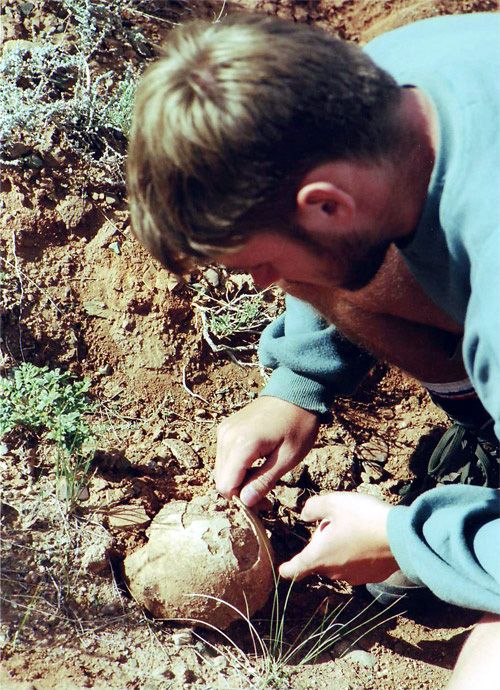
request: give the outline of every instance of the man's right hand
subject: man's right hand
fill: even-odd
[[[243,503],[250,507],[256,505],[273,488],[280,477],[298,464],[312,447],[317,435],[320,423],[316,414],[281,399],[269,396],[265,396],[256,399],[244,408],[222,422],[218,430],[215,475],[216,488],[227,498],[238,494]],[[248,473],[254,462],[262,458],[266,461],[260,466]]]

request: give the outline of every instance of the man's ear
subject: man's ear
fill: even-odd
[[[306,230],[323,232],[334,229],[341,230],[350,228],[355,212],[355,202],[352,196],[333,183],[326,181],[316,181],[302,185],[296,194],[297,219]]]

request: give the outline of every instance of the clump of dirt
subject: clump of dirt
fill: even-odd
[[[263,527],[256,518],[236,499],[230,503],[211,492],[188,501],[173,501],[166,504],[156,516],[147,532],[149,539],[146,545],[127,557],[124,562],[125,578],[131,593],[156,618],[185,620],[197,623],[208,623],[222,630],[235,620],[245,615],[251,616],[265,604],[274,585],[274,580],[271,547]]]

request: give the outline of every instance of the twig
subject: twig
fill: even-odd
[[[183,388],[187,391],[189,395],[198,399],[199,399],[209,405],[209,401],[204,398],[200,395],[192,391],[188,386],[186,380],[186,375],[187,363],[184,363],[182,371],[182,382]]]
[[[24,295],[24,286],[22,278],[22,273],[19,267],[19,263],[17,254],[15,230],[12,230],[12,249],[14,257],[14,268],[20,288],[20,297],[18,321],[18,332],[20,355],[25,362],[22,339],[21,319]],[[9,262],[5,258],[4,261]]]
[[[226,0],[223,0],[223,2],[219,13],[216,19],[215,18],[215,23],[216,23],[220,22],[226,7]]]

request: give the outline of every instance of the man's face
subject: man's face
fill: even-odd
[[[234,252],[217,256],[215,260],[231,270],[238,270],[251,274],[257,286],[263,289],[273,284],[277,284],[285,291],[297,297],[312,301],[310,297],[312,288],[338,288],[351,291],[363,288],[373,279],[383,262],[390,243],[386,241],[375,244],[366,239],[366,234],[361,232],[355,238],[352,233],[348,240],[344,238],[331,238],[326,242],[320,243],[304,237],[303,231],[299,228],[296,236],[287,236],[270,231],[259,232],[250,238],[244,246]]]

